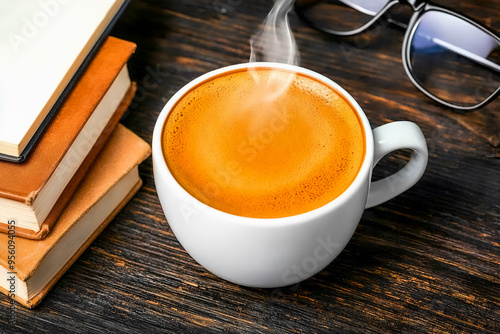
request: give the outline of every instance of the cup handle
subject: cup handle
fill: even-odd
[[[409,162],[400,170],[394,174],[385,178],[371,183],[366,205],[365,207],[368,208],[378,205],[393,198],[407,190],[411,187],[420,179],[424,172],[428,161],[428,152],[425,138],[420,128],[414,123],[406,121],[400,121],[383,125],[373,130],[374,144],[374,160],[373,167],[379,162],[382,157],[391,152],[401,149],[411,149],[412,151]]]

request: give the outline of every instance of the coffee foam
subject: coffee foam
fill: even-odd
[[[180,100],[171,112],[164,128],[163,146],[167,164],[174,177],[186,190],[202,202],[219,210],[238,215],[259,218],[271,218],[289,216],[309,211],[328,203],[342,193],[352,183],[362,163],[364,155],[364,134],[359,120],[349,104],[332,89],[308,77],[294,74],[290,81],[290,73],[267,69],[258,69],[255,73],[237,72],[205,82],[189,92]],[[272,76],[277,88],[284,81],[289,83],[288,87],[271,99],[262,99],[274,88],[261,83],[269,81]]]

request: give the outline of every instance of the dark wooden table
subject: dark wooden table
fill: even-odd
[[[404,194],[384,204],[366,211],[350,243],[335,261],[314,277],[294,286],[278,289],[247,288],[229,283],[209,273],[192,259],[179,244],[165,219],[156,194],[150,158],[139,168],[145,184],[137,195],[66,273],[35,310],[16,307],[16,326],[7,325],[8,298],[2,295],[0,299],[0,332],[67,333],[77,332],[100,333],[215,332],[268,333],[321,333],[344,332],[367,333],[425,333],[429,332],[500,333],[500,118],[498,101],[474,112],[458,112],[438,105],[419,92],[406,77],[401,62],[402,31],[387,26],[355,38],[330,38],[311,29],[292,14],[290,19],[301,54],[301,65],[326,75],[339,83],[358,100],[374,127],[391,121],[410,120],[420,125],[427,139],[430,154],[428,168],[420,182]],[[134,0],[113,30],[112,35],[136,42],[139,47],[130,62],[130,71],[139,88],[124,124],[150,143],[157,116],[168,99],[187,82],[208,71],[227,65],[248,61],[250,49],[248,41],[272,7],[272,1],[211,0],[147,1]],[[437,2],[470,15],[499,31],[500,27],[498,0],[472,1],[445,0]],[[374,173],[379,177],[398,169],[405,161],[405,151],[389,156]]]

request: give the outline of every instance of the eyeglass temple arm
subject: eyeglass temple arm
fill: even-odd
[[[388,22],[404,30],[406,30],[408,28],[408,24],[399,21],[391,18],[388,18],[387,21]]]
[[[378,13],[373,11],[372,11],[359,5],[352,1],[346,0],[338,0],[341,2],[345,4],[345,5],[357,10],[358,11],[367,15],[374,16]]]
[[[467,58],[473,61],[489,68],[498,72],[500,72],[500,65],[497,64],[489,60],[475,54],[474,53],[437,38],[432,38],[432,41],[436,44]]]
[[[370,16],[376,16],[378,13],[369,9],[359,5],[352,1],[348,0],[339,0],[339,1],[352,8],[360,12]],[[408,28],[408,24],[405,23],[394,19],[389,17],[387,20],[388,22],[397,26],[403,29],[404,29]]]

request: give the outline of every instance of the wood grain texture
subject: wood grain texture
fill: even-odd
[[[228,283],[207,272],[188,255],[174,237],[163,214],[155,190],[150,158],[139,169],[145,186],[61,279],[35,311],[16,306],[16,325],[8,325],[8,298],[0,296],[0,332],[75,333],[338,333],[500,333],[500,120],[498,100],[477,111],[462,113],[441,107],[420,93],[407,78],[401,63],[402,31],[384,27],[371,34],[354,38],[333,38],[314,31],[292,14],[291,22],[301,54],[301,65],[334,79],[357,99],[374,127],[390,121],[409,120],[418,123],[427,138],[430,155],[427,171],[418,184],[397,198],[366,211],[350,243],[335,261],[314,277],[299,284],[281,289],[251,289]],[[185,0],[178,1],[134,0],[112,32],[115,36],[136,42],[139,48],[129,63],[132,79],[138,82],[138,91],[123,123],[149,143],[157,116],[168,99],[185,84],[196,77],[218,67],[248,61],[250,49],[248,41],[271,8],[271,1],[212,0],[203,1]],[[500,27],[500,9],[496,0],[445,0],[436,2],[467,14],[499,31]],[[383,160],[374,172],[378,179],[402,166],[406,152],[399,152]]]

